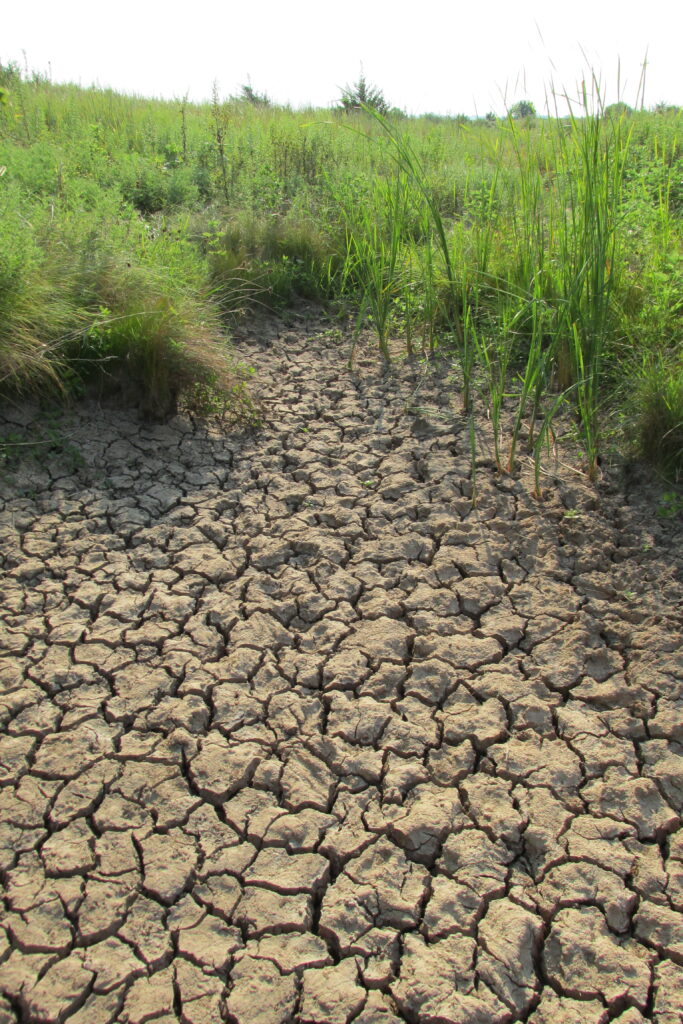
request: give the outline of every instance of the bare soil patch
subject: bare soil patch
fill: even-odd
[[[362,352],[353,373],[347,370],[348,342],[302,318],[294,328],[274,321],[244,332],[240,350],[258,369],[266,420],[261,433],[241,437],[179,418],[155,427],[116,409],[80,409],[63,428],[71,448],[8,472],[0,485],[2,624],[0,628],[0,862],[5,894],[0,940],[0,1024],[143,1024],[148,1021],[193,1024],[507,1024],[680,1023],[683,1000],[683,656],[681,648],[680,530],[658,517],[644,487],[607,477],[595,489],[570,468],[552,469],[544,502],[532,499],[529,475],[501,479],[482,448],[473,509],[469,435],[442,375],[400,366],[390,375]],[[19,428],[31,411],[9,410],[6,430]]]

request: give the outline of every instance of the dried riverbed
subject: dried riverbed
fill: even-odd
[[[534,502],[528,480],[501,479],[480,459],[477,508],[472,509],[468,434],[439,375],[418,379],[407,368],[384,378],[371,358],[348,373],[338,338],[303,320],[297,330],[267,323],[240,342],[262,383],[267,425],[255,436],[239,437],[177,419],[158,427],[114,410],[78,412],[67,432],[83,467],[58,455],[11,474],[0,485],[3,623],[0,627],[0,854],[5,904],[0,930],[0,1023],[141,1024],[350,1024],[604,1024],[680,1024],[683,1001],[683,659],[680,648],[682,595],[674,543],[647,506],[606,481],[595,491],[570,469],[550,484],[546,502]]]

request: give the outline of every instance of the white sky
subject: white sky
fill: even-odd
[[[683,4],[678,0],[651,0],[637,5],[631,0],[471,0],[463,4],[448,0],[347,0],[333,5],[321,0],[170,0],[117,0],[103,4],[95,0],[7,0],[0,21],[0,62],[27,60],[28,68],[51,74],[53,80],[100,85],[147,96],[209,98],[214,80],[225,97],[249,79],[253,87],[281,104],[329,106],[338,100],[342,86],[357,80],[362,64],[367,80],[381,87],[388,101],[412,113],[504,113],[505,105],[527,97],[543,111],[545,88],[551,83],[572,93],[589,66],[600,73],[607,103],[622,99],[634,106],[643,62],[647,54],[646,107],[661,101],[683,105]]]

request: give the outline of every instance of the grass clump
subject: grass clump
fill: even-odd
[[[631,400],[631,414],[633,422],[633,433],[638,453],[649,463],[657,468],[668,481],[679,484],[683,481],[683,355],[679,352],[649,356],[644,364],[640,366],[634,375],[636,384]]]
[[[73,373],[72,383],[80,389],[91,388],[108,392],[116,390],[152,418],[162,418],[177,411],[180,406],[200,412],[211,395],[235,393],[238,376],[228,357],[215,307],[197,294],[183,291],[156,268],[106,260],[88,275],[88,281],[79,281],[82,297],[90,299],[84,307],[85,328],[64,344],[64,354]]]
[[[316,223],[304,214],[290,209],[287,213],[266,215],[244,211],[221,218],[216,210],[213,217],[200,216],[193,228],[194,235],[206,259],[211,287],[220,307],[228,314],[238,313],[249,307],[280,309],[299,299],[322,301],[333,296],[337,290],[336,281],[341,272],[342,263],[336,242],[326,235]]]
[[[0,390],[23,394],[49,389],[59,390],[63,383],[61,374],[63,367],[58,350],[58,344],[64,332],[73,322],[71,306],[56,266],[39,245],[32,227],[21,215],[16,195],[0,191]]]

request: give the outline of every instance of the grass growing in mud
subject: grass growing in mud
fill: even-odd
[[[52,83],[9,66],[0,68],[0,385],[5,393],[127,388],[152,415],[163,415],[178,403],[208,409],[227,398],[249,416],[245,374],[230,358],[225,333],[231,319],[247,307],[283,307],[299,299],[323,301],[374,328],[382,355],[389,360],[389,340],[403,337],[408,357],[448,356],[457,365],[463,410],[469,414],[477,394],[490,408],[498,468],[513,472],[525,444],[537,465],[560,410],[571,409],[589,475],[596,477],[606,421],[621,423],[620,444],[633,445],[673,481],[683,478],[681,358],[681,307],[683,291],[683,116],[679,109],[631,110],[623,104],[606,106],[595,81],[556,101],[548,116],[477,120],[383,117],[371,112],[292,111],[243,98],[204,104],[148,100]]]

